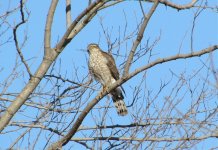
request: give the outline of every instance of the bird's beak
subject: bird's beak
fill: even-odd
[[[89,49],[87,49],[87,52],[90,53]]]

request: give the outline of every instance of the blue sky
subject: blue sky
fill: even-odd
[[[102,21],[104,28],[109,34],[112,42],[119,38],[119,30],[122,40],[126,18],[127,22],[126,34],[129,34],[137,28],[137,24],[141,21],[142,15],[139,3],[132,1],[128,1],[106,9],[101,11],[95,17],[68,45],[60,55],[57,60],[54,72],[56,72],[73,80],[77,78],[73,74],[76,67],[81,78],[86,76],[88,72],[87,63],[88,55],[85,50],[89,43],[98,43],[103,50],[107,51],[108,45],[101,26],[100,21]],[[193,23],[193,16],[197,9],[178,11],[171,8],[160,5],[152,17],[145,31],[141,46],[148,44],[150,45],[160,37],[158,44],[152,49],[153,55],[150,61],[153,61],[159,58],[170,56],[179,53],[185,53],[190,52],[191,44],[191,31]],[[30,17],[28,23],[22,26],[19,30],[20,40],[22,40],[24,33],[27,33],[28,40],[23,50],[25,59],[30,59],[28,62],[31,67],[32,73],[36,70],[42,59],[43,53],[43,39],[45,23],[50,1],[46,0],[42,2],[36,1],[27,1],[27,7],[30,12]],[[202,61],[205,61],[208,66],[208,55],[198,58],[175,61],[153,67],[146,72],[146,84],[145,91],[152,91],[154,96],[158,89],[162,81],[166,82],[171,79],[171,69],[178,75],[185,71],[188,76],[197,71],[202,65]],[[202,11],[200,16],[196,20],[196,24],[193,36],[194,37],[193,48],[196,51],[217,44],[218,40],[218,15],[212,9]],[[0,46],[0,69],[4,68],[0,73],[0,83],[11,73],[17,55],[13,42]],[[65,17],[65,5],[64,1],[60,1],[56,12],[52,30],[52,45],[54,46],[60,39],[66,30]],[[141,81],[143,73],[141,73],[123,85],[126,90],[126,103],[130,104],[133,98],[132,91]],[[113,49],[114,54],[119,49],[121,56],[115,59],[118,67],[122,71],[121,63],[124,61],[124,54],[130,50],[135,37],[126,41],[118,48]],[[7,92],[19,92],[28,80],[28,76],[21,71],[19,79],[14,82]],[[84,8],[88,4],[84,2],[72,1],[72,18],[74,19]],[[10,142],[14,140],[13,137],[19,135],[19,132],[6,137],[3,135],[0,136],[0,141],[4,141],[5,145],[1,146],[3,149],[10,145]],[[217,143],[216,139],[209,139],[199,145],[198,149],[208,149]],[[135,69],[148,63],[147,57],[144,57],[132,66],[130,71],[134,71]],[[115,124],[123,124],[133,122],[132,117],[128,116],[123,118],[117,117]],[[14,5],[17,5],[17,1],[12,1],[9,7],[0,2],[0,7],[3,7],[1,14],[8,7],[13,8]],[[14,15],[8,19],[12,25],[19,20],[17,15]],[[163,94],[157,102],[163,105],[163,99],[168,93],[170,89],[166,89],[166,93],[161,93]],[[187,101],[180,104],[180,108],[188,109],[191,102]],[[193,81],[193,86],[197,83],[199,78],[204,78],[205,71],[203,70],[200,77]],[[87,126],[92,120],[91,116],[88,116],[84,123]],[[143,6],[146,12],[151,5],[145,2]],[[27,110],[28,115],[37,115],[31,109]],[[217,1],[208,1],[210,6],[217,5]],[[215,62],[218,57],[218,53],[216,51],[213,55]],[[25,119],[25,116],[18,116],[14,120]],[[1,38],[5,39],[11,36],[10,32]],[[100,106],[104,105],[107,97],[99,103]],[[25,66],[19,65],[18,70],[23,70]],[[113,116],[117,116],[115,110],[112,110]],[[45,86],[46,81],[42,81],[41,86]],[[57,67],[59,62],[61,62],[61,68]],[[211,75],[209,80],[214,81]],[[98,93],[97,92],[91,96],[93,97]],[[138,103],[143,104],[144,100]],[[49,87],[44,89],[50,90]],[[184,93],[187,90],[183,89]],[[208,106],[215,104],[211,103]],[[6,68],[4,64],[7,64]],[[73,117],[69,115],[68,117]]]

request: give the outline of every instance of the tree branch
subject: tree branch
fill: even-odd
[[[145,29],[146,28],[149,21],[152,15],[156,9],[159,3],[159,0],[156,0],[149,12],[147,16],[145,17],[144,13],[143,12],[144,18],[144,20],[139,30],[139,32],[135,41],[134,42],[131,50],[125,65],[124,68],[123,76],[124,76],[128,75],[131,64],[135,53],[137,48],[141,41],[142,40]]]
[[[54,15],[55,11],[57,6],[58,0],[52,0],[49,10],[46,21],[45,31],[44,38],[44,58],[42,59],[46,59],[52,61],[54,59],[55,55],[57,55],[53,49],[51,49],[51,31]]]
[[[159,0],[159,2],[167,6],[174,8],[178,10],[188,9],[192,7],[194,7],[194,4],[198,1],[196,0],[191,0],[191,2],[187,4],[181,5],[179,5],[167,0]],[[146,1],[151,2],[155,2],[155,0],[143,0]]]
[[[66,0],[66,24],[68,29],[72,21],[71,20],[71,0]]]
[[[35,76],[32,76],[27,84],[24,88],[16,98],[10,105],[0,119],[0,132],[7,126],[9,122],[15,114],[25,102],[38,85],[49,68],[53,61],[50,58],[52,55],[50,47],[50,36],[52,20],[54,20],[53,19],[49,17],[53,17],[57,4],[58,1],[57,0],[53,0],[51,4],[47,18],[45,33],[45,45],[44,43],[45,49],[45,54],[44,58],[34,75]],[[53,59],[54,61],[54,56]]]
[[[210,135],[206,135],[197,137],[194,136],[181,138],[163,138],[159,137],[151,138],[147,137],[149,138],[142,138],[126,137],[98,137],[82,138],[72,138],[71,141],[92,141],[101,140],[105,140],[110,141],[108,140],[123,141],[137,141],[141,142],[146,141],[163,142],[167,142],[182,141],[198,140],[202,140],[210,138],[218,138],[218,134],[208,134]]]
[[[66,45],[70,42],[73,37],[77,35],[77,33],[88,23],[88,21],[85,25],[83,21],[82,23],[81,20],[86,16],[90,16],[94,14],[92,13],[95,13],[98,9],[99,8],[103,5],[104,5],[105,1],[104,3],[102,0],[98,0],[94,2],[90,5],[79,15],[78,16],[71,24],[65,33],[63,37],[57,45],[56,44],[55,50],[59,53],[61,52]],[[76,27],[77,25],[77,29]]]
[[[64,48],[71,40],[72,38],[68,39],[70,34],[74,30],[76,30],[80,31],[96,13],[96,11],[106,2],[102,2],[102,0],[97,0],[99,1],[94,2],[78,16],[74,22],[73,22],[65,33],[62,39],[53,50],[50,48],[51,28],[52,23],[53,19],[54,13],[55,12],[58,0],[53,0],[51,3],[47,18],[45,30],[44,41],[44,52],[45,52],[43,60],[34,75],[34,76],[31,77],[29,81],[24,88],[16,98],[10,105],[0,119],[0,132],[7,126],[9,122],[15,114],[25,102],[38,85],[53,62]],[[85,14],[88,13],[87,17],[84,20],[84,22],[80,22],[80,25],[75,29],[74,28],[83,17],[87,15]],[[75,32],[72,37],[76,35],[79,32]]]
[[[20,8],[21,18],[21,22],[16,25],[13,30],[13,35],[16,48],[17,51],[19,55],[22,62],[27,70],[28,73],[31,78],[32,74],[28,65],[25,60],[20,48],[18,43],[17,34],[17,30],[22,24],[26,23],[25,16],[24,18],[23,6],[23,2],[24,1],[20,0]]]
[[[212,52],[218,49],[218,45],[214,45],[214,46],[195,52],[186,54],[180,54],[165,58],[159,59],[147,65],[135,70],[135,71],[131,73],[126,76],[124,76],[113,84],[112,86],[107,89],[107,91],[101,91],[92,101],[88,103],[84,110],[79,116],[74,124],[67,134],[63,138],[56,142],[52,144],[49,148],[51,150],[60,148],[69,142],[70,140],[75,134],[79,128],[84,119],[92,108],[106,95],[112,91],[114,89],[127,81],[141,72],[154,66],[160,64],[174,60],[187,58],[200,56],[204,54]]]

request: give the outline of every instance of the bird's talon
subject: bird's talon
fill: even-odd
[[[105,90],[108,94],[108,88],[105,86],[103,86],[103,92],[105,92]]]

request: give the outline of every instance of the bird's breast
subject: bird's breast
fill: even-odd
[[[102,84],[104,85],[109,82],[110,82],[111,78],[111,73],[107,65],[107,62],[105,57],[100,53],[97,53],[90,55],[89,62],[89,66],[92,71],[93,72],[96,79],[97,80]]]

